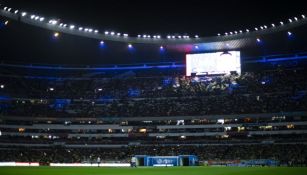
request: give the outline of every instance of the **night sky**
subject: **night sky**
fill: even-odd
[[[307,5],[302,1],[247,1],[235,0],[221,1],[190,0],[186,1],[146,0],[141,1],[137,0],[124,0],[120,1],[112,0],[108,1],[102,0],[73,1],[53,0],[2,0],[0,3],[10,7],[19,9],[42,16],[58,18],[69,24],[73,24],[85,26],[90,26],[101,31],[108,30],[112,30],[132,35],[143,34],[160,34],[164,36],[168,34],[188,34],[192,36],[196,34],[203,36],[212,36],[221,33],[258,26],[274,22],[277,23],[290,17],[299,16],[307,13]],[[120,49],[122,44],[118,43],[110,43],[108,48],[102,51],[96,45],[98,41],[72,36],[62,36],[61,41],[53,41],[47,36],[52,35],[52,31],[48,31],[41,29],[33,29],[34,27],[16,23],[11,24],[8,28],[0,30],[0,39],[8,42],[1,42],[1,60],[35,62],[88,64],[97,62],[102,64],[111,63],[116,59],[115,63],[138,62],[167,61],[172,58],[177,57],[176,53],[169,53],[161,56],[158,53],[152,54],[149,46],[149,51],[146,50],[140,51],[140,55],[128,53]],[[6,19],[1,18],[2,22]],[[113,48],[112,53],[109,49]],[[126,58],[124,62],[122,57]],[[146,57],[146,53],[150,53]]]

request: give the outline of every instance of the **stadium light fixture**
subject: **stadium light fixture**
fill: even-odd
[[[16,14],[20,11],[17,10],[15,10],[14,13]]]
[[[219,34],[218,32],[217,36],[221,36],[220,32]]]
[[[115,32],[114,33],[113,31],[109,33],[113,36],[115,35]]]
[[[103,45],[104,43],[105,42],[101,40],[100,43],[100,45]]]
[[[256,26],[255,31],[258,31],[258,28]]]
[[[59,36],[59,32],[56,32],[52,35],[56,38],[60,37]]]
[[[284,24],[281,20],[280,23],[281,25],[285,25]]]
[[[274,23],[270,24],[273,26],[271,27],[275,27],[275,24]]]
[[[138,38],[141,38],[141,35],[137,35]]]
[[[91,33],[92,31],[93,33],[93,28],[92,30],[91,28],[87,31]]]
[[[6,25],[10,24],[9,23],[8,19],[7,22],[6,20],[4,24]]]
[[[303,19],[305,19],[305,15],[301,15]]]
[[[163,50],[165,48],[162,46],[160,46],[160,50]]]
[[[123,34],[124,37],[128,37],[129,35],[126,33]]]
[[[23,17],[24,17],[28,14],[26,12],[22,12],[21,15]]]
[[[83,27],[79,27],[78,30],[81,31],[83,30]]]
[[[157,35],[157,39],[160,39],[162,37],[159,35]]]
[[[194,46],[195,49],[199,49],[199,46],[197,45]]]
[[[107,35],[110,33],[107,31],[105,31],[104,34]]]
[[[39,21],[41,22],[44,21],[45,18],[44,17],[40,17]]]
[[[72,30],[76,27],[74,25],[70,25],[69,29],[70,28]]]
[[[97,33],[100,31],[96,30],[93,32],[97,34]]]
[[[262,41],[260,40],[262,39],[258,38],[255,40],[259,43]]]
[[[293,20],[298,21],[298,18],[296,17],[293,18],[295,19]]]
[[[35,15],[31,15],[30,18],[30,19],[34,19],[35,17]]]
[[[293,22],[291,18],[288,19],[291,24]]]
[[[239,33],[243,33],[242,29],[241,31],[240,29]]]
[[[195,35],[195,38],[199,38],[199,35]]]
[[[287,32],[288,36],[291,36],[293,34],[289,31]]]
[[[0,87],[2,89],[4,89],[5,85],[3,84],[1,84]]]
[[[130,49],[133,48],[132,44],[128,44],[128,48]]]
[[[247,34],[250,30],[248,29],[246,29]]]

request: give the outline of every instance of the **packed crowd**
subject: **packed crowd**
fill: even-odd
[[[306,89],[307,89],[306,78],[303,70],[296,71],[292,70],[260,73],[245,73],[241,75],[232,75],[212,77],[155,77],[147,78],[76,80],[59,81],[39,80],[2,77],[1,82],[7,82],[4,88],[0,89],[1,94],[6,94],[10,98],[16,98],[13,100],[0,100],[0,114],[7,115],[36,116],[81,117],[79,116],[92,117],[101,117],[162,116],[224,114],[267,113],[294,111],[304,111],[307,107]],[[64,102],[57,102],[57,99],[65,99]],[[32,98],[26,100],[23,98]]]
[[[13,161],[24,162],[58,163],[74,163],[89,162],[96,163],[97,158],[100,157],[103,162],[129,162],[132,156],[137,155],[169,156],[184,155],[197,155],[200,161],[209,160],[240,160],[263,159],[270,159],[279,161],[281,165],[302,166],[307,166],[307,146],[299,144],[288,144],[282,145],[261,144],[257,145],[217,145],[195,146],[133,146],[118,148],[62,148],[58,147],[50,148],[0,148],[0,161],[5,162]]]

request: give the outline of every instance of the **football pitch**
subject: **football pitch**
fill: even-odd
[[[150,167],[128,168],[104,168],[92,167],[88,168],[80,167],[0,167],[0,175],[303,175],[307,174],[307,167],[243,167],[166,167]]]

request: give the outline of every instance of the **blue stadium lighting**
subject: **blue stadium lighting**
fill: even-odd
[[[195,49],[199,49],[199,46],[197,45],[194,46]]]
[[[104,41],[100,41],[100,45],[104,45]]]
[[[131,49],[133,48],[132,44],[128,44],[128,48]]]
[[[256,39],[258,44],[259,43],[261,42],[261,39],[259,38]]]
[[[291,36],[293,34],[289,31],[287,32],[288,36]]]
[[[164,49],[164,47],[162,46],[160,46],[160,51],[163,51]]]

